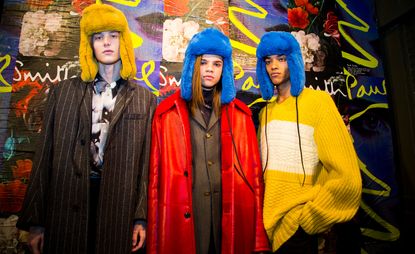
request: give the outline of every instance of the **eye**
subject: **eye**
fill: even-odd
[[[203,65],[207,64],[207,61],[203,59],[201,61],[201,65]]]
[[[115,33],[115,32],[111,34],[111,37],[114,38],[118,38],[119,37],[119,33]]]
[[[272,62],[271,61],[270,59],[265,59],[265,64],[268,65]]]
[[[278,61],[281,62],[285,62],[286,60],[286,56],[280,56],[279,58],[278,56]]]
[[[215,65],[217,67],[221,67],[222,65],[222,63],[220,62],[216,62]]]
[[[100,40],[104,37],[101,35],[94,35],[93,39],[96,40]]]

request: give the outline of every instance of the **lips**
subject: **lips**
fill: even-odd
[[[206,75],[208,76],[204,76],[202,77],[206,80],[212,80],[215,78],[212,76]]]
[[[142,33],[147,37],[152,40],[161,42],[162,38],[163,28],[163,23],[165,19],[164,14],[159,12],[155,12],[146,15],[137,17],[136,20],[138,23],[138,27],[141,33]]]
[[[105,54],[111,54],[115,51],[110,50],[106,50],[102,52]]]

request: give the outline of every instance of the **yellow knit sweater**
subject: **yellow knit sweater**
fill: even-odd
[[[265,190],[263,216],[264,224],[274,252],[290,238],[300,226],[309,234],[321,233],[329,229],[333,224],[350,220],[355,214],[359,206],[362,187],[361,177],[356,154],[350,136],[332,99],[328,93],[305,88],[298,98],[299,125],[301,140],[301,147],[305,172],[302,167],[296,119],[295,97],[290,97],[281,103],[272,102],[268,106],[267,110],[263,109],[260,114],[260,120],[261,124],[259,132],[262,162],[266,166],[265,181]]]

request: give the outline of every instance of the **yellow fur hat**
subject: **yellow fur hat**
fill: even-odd
[[[94,33],[106,31],[120,31],[120,55],[122,66],[120,72],[120,76],[124,79],[132,79],[136,74],[135,56],[127,20],[123,12],[110,5],[104,4],[93,4],[84,9],[80,23],[80,38],[79,55],[81,70],[82,71],[81,76],[82,80],[87,82],[93,80],[98,72],[98,64],[93,52],[93,49],[91,45],[91,38]]]

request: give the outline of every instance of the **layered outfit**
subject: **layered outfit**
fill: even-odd
[[[186,101],[180,97],[179,92],[161,102],[154,114],[149,179],[149,192],[147,253],[196,253],[195,228],[195,223],[205,223],[210,227],[209,220],[194,221],[199,215],[195,215],[193,191],[194,185],[194,171],[199,170],[193,168],[193,160],[199,160],[192,155],[191,121],[195,121],[190,117]],[[199,193],[197,198],[220,198],[222,202],[220,232],[221,230],[221,253],[235,253],[239,254],[268,250],[268,241],[263,227],[262,214],[263,181],[259,155],[254,126],[252,122],[250,110],[241,102],[236,99],[227,105],[223,105],[219,121],[221,131],[213,132],[208,127],[203,136],[204,143],[208,146],[210,140],[220,139],[221,159],[221,198],[217,189],[206,190],[203,194]],[[250,188],[238,173],[236,169],[243,171],[254,192]],[[206,157],[207,171],[218,162],[211,161]],[[210,213],[208,209],[197,213]],[[213,214],[211,218],[219,218]],[[211,154],[216,152],[208,150]]]
[[[81,34],[80,57],[82,76],[62,81],[50,90],[44,116],[39,148],[35,155],[28,187],[17,225],[19,229],[28,230],[32,227],[44,227],[44,240],[43,253],[100,253],[131,253],[132,243],[133,227],[137,220],[147,220],[147,188],[152,116],[156,106],[156,97],[147,90],[130,81],[135,75],[136,66],[130,60],[130,55],[134,59],[133,48],[124,40],[130,40],[127,21],[122,12],[111,6],[102,4],[94,4],[84,9],[81,21]],[[98,64],[92,53],[91,44],[91,37],[94,33],[109,30],[120,31],[120,46],[122,67],[119,80],[110,84],[105,83],[105,95],[99,93],[98,84],[103,82],[98,73]]]
[[[263,181],[257,139],[249,108],[235,97],[235,89],[233,81],[232,50],[228,38],[216,29],[208,28],[193,37],[186,51],[180,90],[160,103],[156,110],[153,121],[151,153],[149,179],[147,253],[196,253],[200,254],[215,253],[233,253],[242,254],[269,250],[267,237],[264,229],[262,217]],[[189,102],[192,98],[192,81],[193,69],[196,57],[205,54],[219,55],[224,60],[220,83],[221,89],[220,99],[222,104],[218,116],[210,108],[211,97],[204,92],[204,105],[190,113]]]
[[[124,81],[119,90],[113,112],[106,143],[96,218],[89,218],[89,189],[92,161],[90,148],[91,134],[92,104],[93,88],[92,83],[85,83],[77,77],[59,83],[50,93],[43,123],[41,138],[42,142],[36,154],[27,192],[17,226],[22,229],[28,230],[30,226],[39,226],[46,227],[44,253],[87,253],[88,224],[90,220],[96,220],[96,253],[131,253],[131,241],[134,219],[146,219],[147,187],[151,129],[151,117],[156,105],[155,97],[147,90],[131,82]]]
[[[353,218],[359,207],[362,189],[362,182],[356,153],[354,149],[350,135],[330,95],[325,92],[304,88],[305,78],[304,65],[299,44],[289,32],[269,32],[262,37],[257,49],[257,74],[263,99],[269,100],[273,97],[275,87],[282,84],[273,84],[266,69],[265,58],[274,55],[285,55],[290,75],[289,79],[290,89],[290,96],[281,102],[270,101],[260,114],[260,125],[259,132],[262,162],[265,168],[264,223],[265,227],[272,246],[273,251],[284,253],[317,253],[317,234],[327,231],[335,224],[349,221]],[[274,73],[284,72],[272,66]]]

